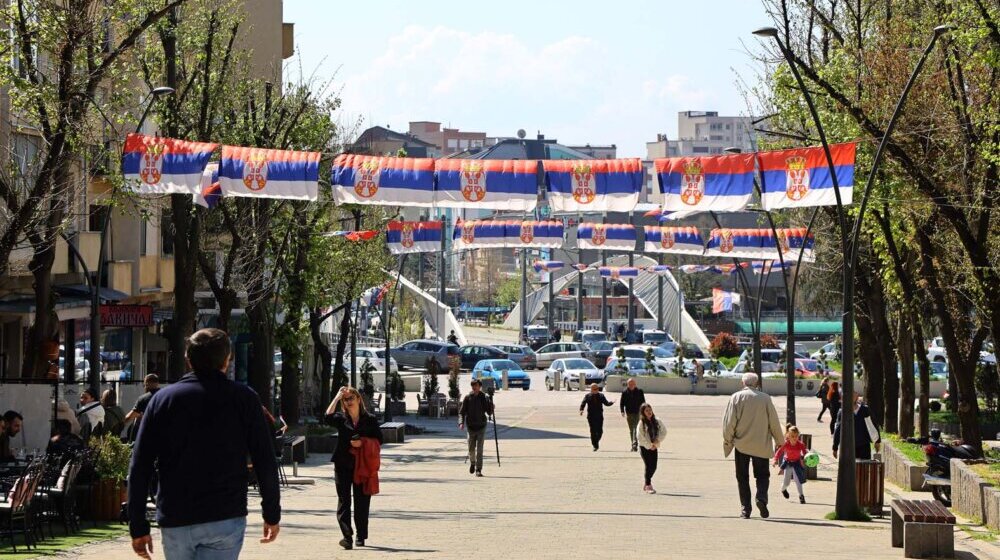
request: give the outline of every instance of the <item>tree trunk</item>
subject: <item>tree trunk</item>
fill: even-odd
[[[248,383],[258,394],[262,402],[269,410],[273,410],[272,391],[272,381],[274,374],[274,341],[270,306],[268,305],[270,298],[261,299],[246,308],[251,345],[248,367]]]
[[[333,385],[336,390],[347,384],[347,374],[344,368],[344,355],[351,333],[351,322],[352,300],[345,302],[341,321],[339,337],[336,352],[334,358],[333,377]]]
[[[296,341],[292,342],[287,337],[283,337],[286,342],[281,345],[282,361],[282,376],[280,388],[281,392],[280,411],[286,422],[293,426],[298,425],[300,417],[300,409],[299,402],[300,396],[302,352],[301,346]],[[290,312],[286,317],[285,327],[296,333],[301,326],[301,318]]]
[[[923,329],[919,311],[914,308],[911,312],[913,325],[914,351],[919,370],[919,417],[918,424],[920,437],[925,438],[929,436],[930,365],[923,343]]]
[[[879,342],[879,336],[876,330],[875,322],[872,318],[873,313],[871,303],[871,285],[865,285],[863,290],[859,285],[859,291],[865,296],[856,301],[855,308],[855,321],[857,325],[859,358],[863,367],[865,386],[863,395],[869,407],[873,421],[879,425],[883,424],[884,407],[883,403],[884,379],[880,353],[878,348]],[[844,403],[851,403],[851,395],[844,394]],[[865,272],[863,266],[858,275],[859,280]]]
[[[172,218],[174,225],[174,261],[175,275],[173,324],[168,334],[168,366],[167,377],[169,382],[175,382],[186,373],[187,367],[185,358],[186,340],[195,331],[197,320],[197,307],[195,299],[197,267],[197,253],[200,243],[196,222],[192,214],[191,195],[173,194],[171,198]]]
[[[333,357],[328,344],[324,341],[320,331],[323,320],[323,315],[319,308],[313,308],[309,310],[310,332],[321,370],[320,377],[320,397],[319,408],[325,407],[331,399],[330,385],[332,374],[332,361]]]
[[[58,319],[54,311],[54,303],[52,295],[52,269],[55,253],[55,244],[42,241],[35,249],[29,266],[32,273],[35,304],[35,316],[33,325],[29,328],[28,345],[25,349],[22,373],[23,378],[43,379],[47,377],[50,367],[49,361],[44,355],[44,350],[47,343],[58,339]],[[67,357],[67,367],[72,367]]]
[[[899,413],[899,435],[903,438],[913,437],[914,431],[914,399],[915,399],[913,334],[909,322],[909,314],[904,312],[899,314],[897,334],[897,354],[900,366],[901,390],[901,401]]]
[[[978,349],[974,360],[960,360],[960,364],[953,360],[951,365],[958,365],[957,371],[955,375],[958,391],[958,400],[957,413],[960,423],[961,437],[964,443],[971,445],[982,452],[982,436],[980,428],[978,398],[975,388],[975,375],[978,358]]]

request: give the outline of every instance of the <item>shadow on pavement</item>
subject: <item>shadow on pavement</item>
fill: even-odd
[[[537,439],[543,440],[550,439],[583,439],[589,437],[582,435],[529,428],[513,427],[506,427],[499,424],[498,429],[500,439],[518,440]],[[487,435],[491,436],[492,428],[487,428]]]
[[[553,516],[579,516],[592,517],[596,516],[619,517],[633,517],[692,519],[725,519],[733,516],[691,515],[663,514],[626,512],[556,511],[514,511],[502,510],[486,512],[412,510],[414,511],[390,510],[371,511],[371,517],[398,519],[443,519],[457,517],[465,519],[490,519],[500,516],[528,515]],[[839,525],[830,525],[835,527]]]
[[[409,553],[433,553],[438,552],[438,550],[426,549],[398,548],[378,546],[374,546],[366,543],[363,549],[369,549],[375,551],[394,553],[404,552]]]

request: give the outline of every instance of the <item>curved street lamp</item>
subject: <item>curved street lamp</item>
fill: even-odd
[[[878,146],[864,187],[858,214],[849,233],[846,214],[839,190],[835,167],[824,129],[813,99],[803,80],[793,53],[781,40],[778,29],[774,27],[764,27],[751,32],[758,37],[773,39],[787,62],[805,100],[822,145],[833,184],[841,239],[842,253],[845,257],[842,280],[842,320],[843,354],[842,386],[845,401],[854,395],[854,282],[861,225],[884,149],[901,113],[907,97],[916,79],[939,38],[955,27],[951,24],[934,27],[932,37],[913,70],[899,98]],[[837,519],[852,519],[858,517],[858,501],[856,483],[854,443],[854,430],[841,430],[841,437],[836,504]]]

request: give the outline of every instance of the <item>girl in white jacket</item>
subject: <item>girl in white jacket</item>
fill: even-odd
[[[645,468],[645,483],[643,491],[650,494],[656,494],[655,490],[650,482],[657,467],[657,456],[659,447],[666,435],[666,429],[664,423],[655,416],[650,403],[644,403],[640,408],[640,421],[636,429],[636,437]]]

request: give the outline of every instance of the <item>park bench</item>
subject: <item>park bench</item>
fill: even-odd
[[[405,424],[401,422],[385,422],[380,425],[384,443],[403,443],[405,432]]]
[[[955,516],[939,502],[928,500],[892,500],[891,505],[891,532],[892,546],[904,548],[904,558],[954,557],[954,532]]]

